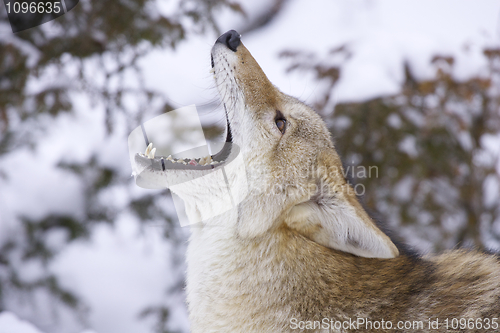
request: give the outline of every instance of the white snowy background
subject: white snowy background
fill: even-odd
[[[285,73],[288,63],[277,56],[285,49],[309,50],[321,55],[327,53],[332,47],[347,44],[353,55],[349,60],[341,60],[342,76],[334,91],[336,102],[365,100],[374,97],[398,92],[404,79],[403,60],[409,62],[418,78],[427,78],[434,74],[429,61],[436,54],[453,55],[455,59],[454,76],[464,79],[485,72],[486,64],[482,52],[484,46],[500,46],[500,0],[374,0],[368,1],[290,0],[275,20],[263,28],[242,36],[243,42],[252,53],[272,82],[284,92],[312,104],[325,88],[306,75]],[[157,225],[142,225],[128,214],[121,214],[114,226],[99,225],[93,229],[90,241],[73,242],[62,250],[50,268],[61,280],[64,286],[75,292],[88,306],[88,319],[85,329],[65,313],[54,314],[52,308],[33,306],[31,299],[11,299],[7,304],[8,311],[0,313],[0,333],[134,333],[151,331],[151,321],[138,318],[138,313],[148,305],[159,303],[174,282],[179,269],[170,267],[175,248],[161,234]],[[43,217],[47,211],[79,213],[80,201],[77,181],[55,167],[62,157],[69,161],[84,160],[95,151],[100,161],[114,166],[121,165],[123,174],[130,174],[125,127],[118,127],[111,137],[105,135],[102,117],[85,95],[72,94],[78,100],[76,114],[59,117],[48,133],[41,134],[36,152],[22,149],[0,160],[0,166],[10,174],[9,182],[0,182],[0,243],[6,235],[12,235],[18,226],[12,222],[19,213],[35,218]],[[140,62],[147,86],[168,95],[170,104],[177,107],[193,104],[202,106],[214,101],[216,94],[210,73],[210,50],[217,35],[194,36],[180,44],[175,52],[154,51]],[[117,187],[101,199],[125,210],[126,196],[140,195],[145,190],[136,188],[131,178],[126,195]],[[172,329],[187,332],[189,326],[183,298],[170,299],[176,310],[172,314]],[[238,27],[244,18],[228,10],[220,15],[219,22],[223,31]],[[35,263],[23,263],[22,280],[36,279],[42,268]],[[265,0],[247,1],[241,3],[250,16],[256,15],[267,6]],[[50,242],[56,248],[62,245],[66,235],[54,233]],[[202,117],[203,122],[220,121],[223,115],[211,114]],[[3,27],[0,38],[9,38],[10,29]],[[33,89],[37,90],[37,82],[31,82]],[[168,4],[159,6],[168,12]],[[135,85],[132,77],[126,84]],[[166,197],[164,205],[172,205]],[[62,85],[64,78],[57,78]]]

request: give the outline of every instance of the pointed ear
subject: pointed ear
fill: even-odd
[[[335,152],[325,151],[318,156],[318,171],[315,177],[317,188],[316,193],[306,202],[293,206],[286,217],[285,222],[288,226],[314,241],[324,246],[363,257],[374,258],[393,258],[399,256],[399,251],[387,235],[380,230],[359,203],[353,189],[346,181],[343,175],[343,170],[339,159]]]

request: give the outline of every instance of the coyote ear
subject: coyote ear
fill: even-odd
[[[380,230],[359,203],[353,190],[343,177],[342,168],[336,155],[319,157],[319,166],[323,165],[323,170],[329,170],[329,173],[323,173],[317,181],[322,184],[309,201],[295,205],[289,212],[285,220],[288,226],[314,241],[324,246],[363,257],[374,258],[393,258],[399,256],[399,251],[387,235]],[[324,167],[325,161],[330,168]]]

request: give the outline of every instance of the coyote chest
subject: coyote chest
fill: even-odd
[[[242,241],[231,235],[236,229],[223,231],[220,227],[211,227],[211,230],[193,230],[187,257],[189,265],[187,287],[192,323],[192,332],[292,332],[290,319],[320,318],[313,311],[318,308],[317,304],[307,304],[311,300],[315,303],[326,302],[322,298],[327,297],[322,290],[316,290],[307,280],[315,275],[315,266],[305,252],[312,250],[303,247],[304,238],[290,231],[286,232],[271,233],[259,241]],[[339,308],[335,314],[335,318],[343,318],[342,312]]]

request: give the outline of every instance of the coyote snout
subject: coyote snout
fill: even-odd
[[[474,327],[467,325],[467,331],[500,330],[500,257],[474,252],[456,251],[435,257],[421,258],[397,248],[360,205],[352,188],[343,176],[342,164],[324,122],[312,109],[294,98],[284,94],[271,84],[256,61],[242,43],[237,31],[229,31],[218,38],[211,52],[215,81],[226,112],[227,124],[227,142],[237,146],[244,162],[247,188],[240,203],[224,213],[201,223],[193,228],[187,255],[187,289],[192,332],[348,332],[352,331],[379,332],[462,332],[464,328],[451,323],[474,320]],[[212,197],[221,184],[206,182],[201,187],[182,192],[184,202]],[[198,171],[188,167],[162,171],[166,176]],[[236,182],[235,177],[228,176],[227,183]]]

